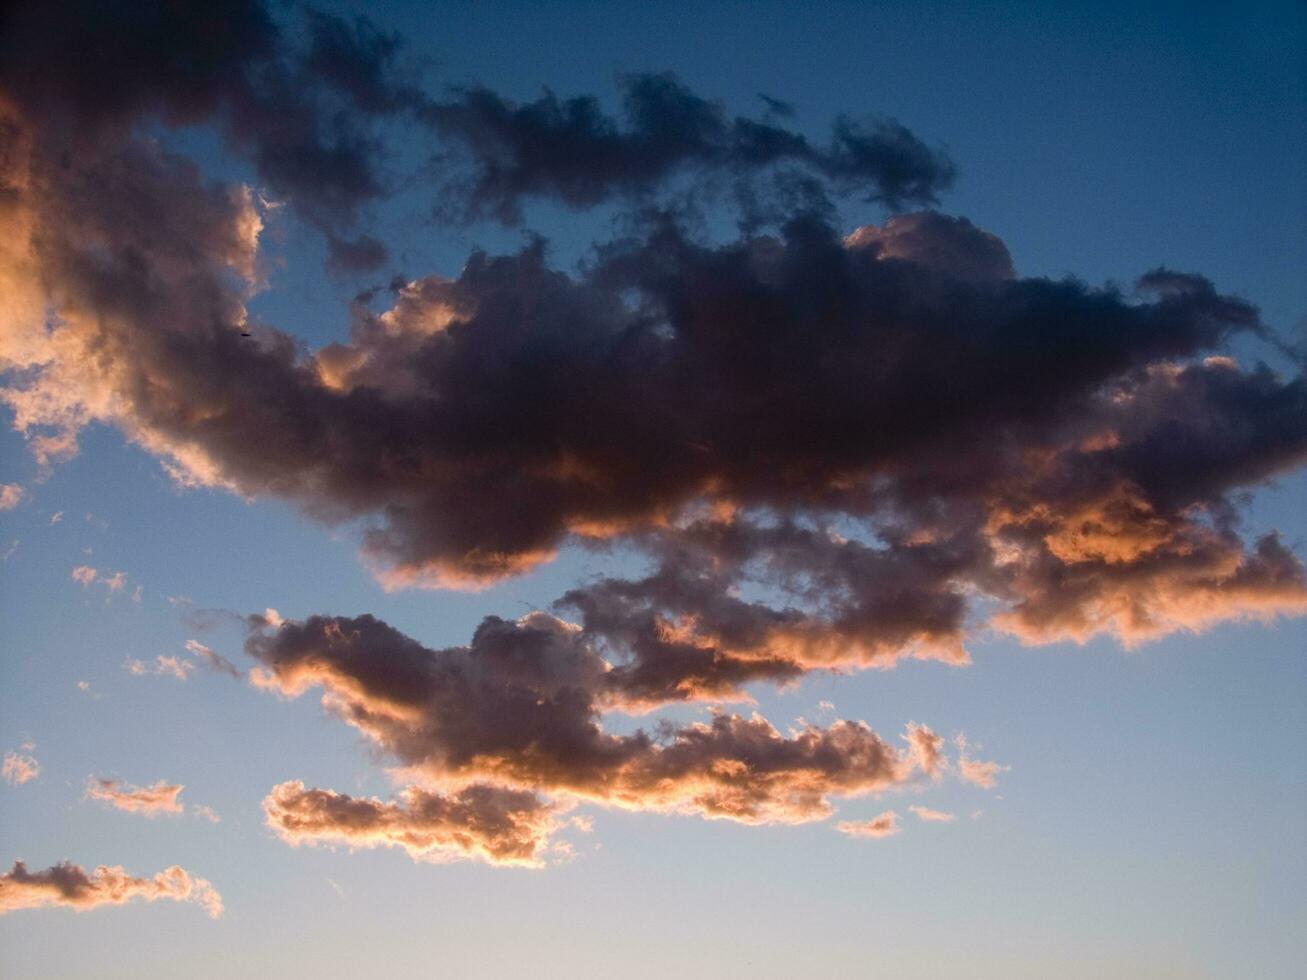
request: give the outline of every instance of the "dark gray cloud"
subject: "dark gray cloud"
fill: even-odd
[[[145,113],[158,113],[174,123],[197,122],[216,111],[232,92],[247,84],[246,73],[253,64],[273,56],[281,40],[279,31],[261,0],[229,0],[208,4],[171,3],[154,0],[128,4],[69,0],[60,3],[18,2],[6,4],[0,34],[0,82],[5,92],[51,127],[70,123],[94,130],[113,124],[124,124]]]
[[[365,518],[364,551],[387,585],[478,585],[528,569],[568,542],[618,540],[645,550],[665,565],[648,582],[600,585],[568,597],[592,628],[635,650],[627,669],[658,691],[660,665],[677,658],[676,684],[696,662],[702,683],[729,690],[748,679],[796,677],[795,662],[882,662],[908,652],[961,661],[970,596],[989,595],[1007,607],[996,621],[1032,639],[1115,633],[1127,641],[1228,616],[1298,611],[1304,600],[1302,567],[1273,537],[1249,552],[1239,537],[1234,494],[1302,463],[1307,450],[1307,387],[1302,379],[1212,356],[1234,333],[1264,332],[1255,309],[1197,276],[1157,270],[1140,279],[1140,294],[1015,276],[1001,241],[964,221],[930,213],[901,216],[841,239],[824,220],[798,217],[781,234],[707,246],[666,220],[597,251],[589,268],[573,276],[551,269],[540,241],[511,256],[474,254],[456,280],[431,275],[403,286],[384,314],[357,307],[351,339],[307,354],[289,334],[247,321],[238,277],[255,277],[259,216],[246,192],[203,185],[190,164],[145,146],[112,146],[71,172],[46,162],[32,140],[29,158],[43,176],[15,199],[15,221],[39,228],[12,277],[36,309],[52,299],[64,318],[53,337],[33,336],[15,324],[11,359],[34,369],[6,394],[21,427],[56,454],[88,418],[118,423],[186,480],[288,499],[327,522]],[[789,604],[741,603],[731,591],[751,579],[787,592]],[[712,626],[708,645],[668,626],[670,615]]]
[[[387,181],[376,121],[401,110],[403,100],[388,87],[398,86],[397,41],[382,34],[364,18],[351,23],[310,9],[301,12],[309,39],[299,44],[260,0],[223,0],[213,3],[175,3],[156,0],[125,4],[69,0],[57,3],[21,2],[6,5],[0,37],[0,88],[30,120],[39,121],[44,151],[64,167],[80,169],[86,157],[133,126],[156,118],[173,126],[213,121],[235,149],[250,157],[270,195],[289,202],[301,215],[336,237],[349,229],[361,208],[383,196]],[[348,249],[342,237],[340,261],[354,268],[379,265],[375,241],[367,250]]]
[[[838,193],[853,194],[897,208],[906,204],[934,203],[954,179],[955,167],[942,151],[929,147],[896,120],[861,123],[844,116],[835,123],[827,146],[814,145],[805,136],[771,121],[729,116],[721,105],[697,95],[671,74],[644,74],[623,77],[621,120],[607,114],[592,95],[561,99],[549,91],[531,103],[515,103],[482,86],[458,90],[450,100],[425,102],[417,114],[448,139],[462,144],[470,160],[472,176],[452,187],[457,199],[448,209],[469,218],[487,215],[509,224],[520,221],[522,202],[532,198],[554,198],[576,208],[592,206],[619,195],[642,196],[673,178],[689,174],[754,177],[776,167],[794,167]],[[774,117],[780,103],[768,99]]]
[[[698,183],[721,174],[743,182],[739,194],[755,199],[754,177],[779,187],[795,186],[791,175],[769,173],[782,164],[805,172],[808,199],[824,200],[826,193],[855,194],[892,206],[935,202],[954,177],[953,163],[894,120],[837,120],[828,145],[820,147],[766,119],[730,118],[721,106],[692,92],[670,75],[642,74],[621,79],[624,125],[604,113],[592,95],[560,100],[551,93],[520,106],[483,87],[455,90],[444,101],[424,93],[417,65],[406,56],[402,39],[361,15],[348,19],[300,5],[277,17],[262,0],[229,0],[199,5],[155,0],[123,5],[80,0],[44,3],[27,0],[7,5],[0,17],[0,89],[41,126],[48,152],[64,166],[77,167],[92,147],[153,119],[172,126],[213,122],[232,148],[251,160],[268,195],[288,203],[328,236],[330,267],[342,272],[375,270],[389,258],[383,242],[354,230],[360,215],[401,182],[386,151],[386,126],[406,126],[405,141],[430,144],[437,163],[420,175],[441,190],[440,213],[466,220],[487,216],[513,224],[528,198],[553,198],[574,207],[592,206],[616,196],[648,196],[679,175]]]

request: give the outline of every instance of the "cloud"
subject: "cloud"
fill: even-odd
[[[836,829],[847,836],[866,838],[881,838],[895,835],[899,833],[901,829],[896,811],[888,810],[867,821],[843,821],[836,824]]]
[[[924,726],[909,722],[905,736],[908,742],[919,766],[924,773],[933,778],[939,778],[950,766],[943,753],[944,738]]]
[[[417,860],[434,861],[474,859],[493,864],[539,867],[555,824],[556,808],[528,792],[481,785],[468,786],[452,796],[433,793],[413,786],[404,790],[397,801],[385,802],[375,798],[352,797],[327,790],[306,788],[302,782],[294,781],[275,786],[264,802],[266,822],[287,844],[341,844],[352,848],[401,847]]]
[[[648,690],[600,658],[579,628],[540,612],[513,623],[489,616],[467,646],[433,651],[373,617],[317,617],[254,630],[245,647],[261,664],[251,675],[255,684],[293,698],[316,686],[323,689],[323,704],[415,775],[443,786],[486,783],[598,802],[627,809],[685,813],[749,823],[798,823],[823,819],[831,813],[830,797],[875,793],[911,782],[920,768],[916,754],[896,750],[862,722],[840,720],[826,727],[804,725],[786,736],[761,717],[716,712],[708,722],[673,725],[663,721],[653,730],[613,735],[599,724],[605,711],[648,706]]]
[[[958,754],[956,765],[959,778],[976,786],[986,789],[992,789],[996,784],[998,774],[1009,768],[992,761],[981,761],[972,759],[968,754],[968,742],[964,735],[959,734],[955,738]]]
[[[549,91],[533,103],[515,104],[484,87],[452,88],[442,100],[420,89],[418,67],[406,58],[403,39],[360,16],[349,20],[306,7],[281,24],[260,0],[220,0],[202,14],[160,3],[129,11],[81,0],[55,8],[35,2],[18,3],[7,14],[0,87],[24,115],[43,121],[56,148],[69,154],[122,133],[135,121],[150,119],[171,126],[211,123],[234,152],[247,157],[270,192],[326,233],[330,266],[339,271],[371,270],[386,261],[388,249],[374,237],[350,233],[359,212],[406,180],[434,178],[446,203],[456,197],[468,217],[483,215],[514,222],[524,199],[549,197],[574,207],[587,207],[617,196],[646,197],[678,176],[706,192],[724,176],[753,207],[764,192],[822,203],[828,190],[894,205],[931,202],[954,181],[954,165],[893,119],[838,117],[824,146],[776,122],[784,115],[773,110],[763,118],[733,117],[668,74],[632,74],[621,77],[622,120],[607,116],[592,95],[560,100]],[[434,151],[434,162],[417,174],[401,176],[386,172],[382,126],[417,126]]]
[[[359,209],[382,196],[386,185],[375,121],[402,108],[398,100],[385,105],[374,91],[396,73],[397,44],[389,44],[365,17],[349,21],[308,9],[300,15],[301,23],[277,24],[261,0],[219,0],[199,10],[162,2],[124,8],[77,0],[56,6],[35,2],[17,3],[7,11],[0,71],[0,88],[25,116],[41,121],[52,149],[76,167],[89,147],[114,139],[140,119],[153,119],[173,127],[210,122],[232,149],[250,160],[271,194],[290,203],[302,217],[332,234],[349,229]]]
[[[956,814],[933,809],[917,805],[912,805],[907,808],[919,819],[924,822],[952,822],[956,820]]]
[[[102,572],[91,566],[82,565],[74,568],[70,575],[71,579],[85,588],[97,583],[104,586],[110,594],[123,592],[127,583],[127,574],[122,571],[111,573]],[[141,591],[138,586],[137,592]]]
[[[0,511],[9,510],[17,507],[25,495],[25,491],[20,485],[14,484],[0,484]]]
[[[241,676],[240,670],[229,660],[202,643],[192,639],[187,641],[185,645],[186,649],[195,656],[209,669],[236,678]]]
[[[0,771],[6,781],[12,785],[20,785],[35,779],[40,775],[41,767],[38,761],[30,755],[7,752],[3,760],[3,767]]]
[[[579,205],[644,194],[674,176],[782,171],[891,200],[926,199],[945,184],[952,167],[899,126],[837,122],[829,143],[818,146],[768,118],[733,118],[668,75],[629,76],[620,121],[586,98],[514,104],[476,87],[429,99],[405,76],[400,39],[368,24],[309,13],[300,33],[281,30],[256,3],[232,3],[216,40],[192,14],[151,8],[125,33],[107,29],[122,13],[89,4],[82,21],[43,5],[20,6],[7,37],[17,68],[0,76],[6,141],[0,283],[9,301],[0,326],[3,397],[42,467],[71,455],[84,425],[105,421],[160,458],[178,482],[286,499],[317,520],[363,525],[362,552],[386,587],[481,587],[549,561],[565,546],[610,541],[654,560],[647,578],[598,580],[563,597],[595,640],[622,649],[631,695],[738,698],[748,681],[789,681],[814,668],[889,666],[906,656],[965,663],[968,631],[980,624],[1037,644],[1110,635],[1129,645],[1177,631],[1307,612],[1307,572],[1273,532],[1246,539],[1239,522],[1244,493],[1307,461],[1307,380],[1225,356],[1232,337],[1269,334],[1254,307],[1198,275],[1154,268],[1130,290],[1019,276],[1001,239],[961,218],[923,210],[844,233],[833,209],[796,191],[733,241],[703,241],[680,212],[646,204],[575,273],[552,268],[542,239],[509,256],[473,253],[456,278],[429,275],[398,284],[390,310],[355,304],[350,339],[315,350],[250,315],[246,302],[263,280],[259,243],[266,211],[253,188],[209,183],[193,162],[134,136],[134,121],[210,122],[253,161],[270,194],[285,194],[326,233],[341,268],[372,265],[381,253],[349,217],[386,191],[375,162],[374,121],[427,124],[470,151],[472,206],[503,215],[534,195]],[[90,85],[87,65],[124,72],[121,88]],[[138,45],[166,42],[178,63],[141,60]]]
[[[1307,608],[1302,564],[1271,535],[1249,546],[1236,530],[1234,494],[1300,465],[1307,449],[1307,383],[1221,361],[1184,359],[1238,331],[1261,330],[1255,311],[1196,277],[1146,278],[1150,301],[1066,282],[959,279],[931,256],[990,248],[979,231],[923,221],[893,254],[867,236],[845,245],[820,223],[794,224],[784,236],[713,248],[694,245],[674,229],[613,249],[581,280],[548,269],[538,246],[508,257],[474,256],[456,281],[429,277],[407,286],[387,313],[357,312],[353,339],[301,359],[292,340],[266,327],[252,344],[235,329],[246,315],[221,270],[252,266],[257,218],[240,195],[207,193],[176,165],[157,159],[139,198],[160,276],[176,266],[177,290],[155,288],[156,309],[68,306],[58,341],[80,356],[55,359],[28,387],[8,389],[21,429],[76,427],[95,403],[187,482],[288,497],[328,522],[376,515],[363,547],[386,585],[481,586],[548,560],[565,543],[614,538],[664,561],[647,581],[598,583],[566,597],[593,626],[661,648],[675,635],[682,654],[712,661],[701,683],[728,691],[744,676],[784,679],[814,664],[888,665],[904,655],[966,662],[964,635],[972,596],[996,601],[993,625],[1034,643],[1112,634],[1129,643],[1226,619],[1296,614]],[[785,607],[730,598],[750,577],[789,592]],[[193,211],[172,250],[165,239],[174,198]],[[639,313],[620,298],[631,289],[645,295]],[[129,241],[129,221],[99,232]],[[899,350],[889,375],[880,351]],[[180,266],[174,252],[205,260]],[[757,334],[762,309],[773,326]],[[919,237],[949,242],[932,251]],[[168,330],[145,329],[166,315]]]
[[[179,798],[184,787],[179,784],[169,784],[161,780],[150,786],[136,786],[116,780],[91,776],[87,779],[85,798],[102,803],[124,812],[140,814],[151,818],[162,815],[171,816],[181,815],[185,810]]]
[[[118,905],[138,900],[149,901],[165,900],[191,902],[200,905],[213,919],[221,916],[223,909],[221,897],[207,880],[193,876],[179,866],[172,866],[148,879],[127,874],[121,866],[98,866],[91,875],[78,865],[62,862],[40,871],[30,872],[23,861],[16,861],[10,871],[0,877],[0,915],[19,910],[53,906],[69,908],[79,912],[107,904]]]
[[[819,194],[816,182],[895,207],[908,203],[931,203],[952,183],[956,168],[942,151],[930,148],[898,121],[884,119],[863,123],[844,116],[836,121],[828,145],[816,146],[805,137],[772,121],[728,116],[721,105],[697,95],[671,74],[636,73],[622,77],[622,120],[606,115],[595,97],[581,96],[561,100],[550,91],[531,103],[515,103],[482,86],[455,90],[447,101],[428,100],[416,109],[417,116],[461,148],[472,169],[468,179],[451,183],[466,217],[491,216],[509,225],[519,222],[522,202],[531,198],[553,198],[575,208],[590,207],[616,196],[644,196],[676,176],[721,174],[744,179],[775,171],[781,187],[799,185],[794,173],[802,173],[807,191]]]
[[[184,660],[170,655],[158,655],[152,664],[135,658],[127,658],[122,667],[134,676],[145,676],[150,675],[169,676],[181,681],[186,681],[190,673],[197,668],[196,662]]]
[[[221,822],[221,818],[214,809],[206,805],[190,804],[190,812],[195,816],[201,818],[215,824]]]
[[[1128,287],[1020,276],[1002,239],[962,218],[924,209],[849,230],[835,204],[851,193],[894,207],[931,203],[953,178],[953,163],[896,122],[836,120],[825,142],[798,134],[775,99],[761,118],[734,116],[669,75],[628,75],[616,117],[588,97],[516,103],[475,85],[432,98],[417,87],[397,35],[316,12],[282,25],[254,0],[231,0],[200,13],[178,5],[20,4],[9,10],[0,45],[1,396],[42,472],[73,455],[85,426],[106,423],[155,456],[178,483],[288,501],[315,521],[361,529],[361,553],[385,588],[481,588],[548,563],[565,547],[611,547],[634,572],[590,579],[517,623],[488,617],[467,646],[434,651],[371,617],[249,618],[255,682],[291,697],[318,686],[328,706],[399,763],[455,792],[472,785],[759,823],[823,819],[832,802],[950,773],[992,787],[1003,766],[970,758],[962,740],[954,763],[928,728],[908,726],[905,748],[853,720],[781,732],[757,714],[716,712],[709,721],[609,732],[601,719],[681,702],[750,703],[750,684],[791,685],[810,672],[892,667],[908,657],[964,666],[972,636],[994,629],[1035,645],[1109,636],[1127,647],[1178,631],[1307,612],[1307,569],[1273,530],[1245,530],[1248,492],[1307,463],[1307,376],[1229,357],[1233,341],[1276,342],[1255,307],[1195,273],[1153,268]],[[506,255],[473,252],[457,274],[395,280],[388,310],[371,289],[351,307],[349,337],[316,350],[251,313],[250,299],[267,281],[263,223],[283,202],[322,233],[331,267],[342,275],[385,265],[388,245],[367,233],[366,212],[395,186],[382,164],[384,126],[418,126],[439,145],[429,171],[467,216],[515,221],[525,201],[549,199],[577,209],[614,201],[631,209],[575,270],[556,268],[541,237]],[[196,163],[143,133],[207,124],[250,163],[258,187],[212,182]],[[227,658],[192,640],[189,659],[128,660],[129,671],[185,678],[200,664],[237,677]],[[738,218],[739,237],[715,239],[696,229],[697,208],[724,199]],[[74,581],[126,592],[127,575],[78,566]]]

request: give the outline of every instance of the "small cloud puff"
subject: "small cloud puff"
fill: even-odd
[[[897,813],[892,810],[887,810],[867,821],[843,821],[837,824],[836,829],[847,836],[863,838],[880,838],[892,836],[898,834],[901,830]]]
[[[40,763],[30,755],[9,752],[4,755],[2,771],[3,778],[12,785],[21,785],[37,778],[41,771]]]

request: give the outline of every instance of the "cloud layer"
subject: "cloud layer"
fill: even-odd
[[[1017,276],[1002,241],[961,218],[920,211],[841,235],[829,210],[796,199],[771,226],[727,243],[697,241],[670,213],[655,211],[572,275],[550,267],[542,241],[509,256],[474,253],[456,278],[429,275],[399,286],[389,311],[357,305],[351,339],[309,353],[290,335],[250,320],[244,302],[259,283],[260,204],[252,189],[207,183],[193,164],[133,135],[133,120],[213,121],[251,155],[274,193],[301,181],[328,200],[301,199],[310,214],[352,210],[352,196],[333,182],[350,168],[343,143],[325,142],[327,108],[347,107],[346,121],[399,116],[471,145],[477,168],[470,201],[500,212],[537,192],[582,205],[622,189],[651,191],[672,171],[801,163],[832,184],[857,177],[891,197],[930,197],[886,175],[915,172],[878,139],[926,161],[931,154],[895,129],[858,134],[843,123],[824,151],[771,123],[733,118],[664,75],[627,78],[622,126],[586,99],[513,105],[479,88],[440,104],[399,79],[398,40],[368,26],[310,14],[304,41],[292,44],[255,4],[237,4],[192,77],[153,59],[128,72],[134,44],[174,38],[181,60],[208,22],[147,5],[127,42],[115,36],[95,57],[126,77],[120,91],[88,86],[74,35],[43,72],[4,76],[5,222],[13,231],[0,258],[10,308],[0,329],[0,356],[11,380],[2,393],[42,465],[75,452],[77,430],[90,421],[112,422],[160,458],[179,481],[286,499],[325,522],[364,521],[363,551],[387,586],[480,586],[535,567],[569,544],[618,540],[659,562],[650,578],[599,582],[564,597],[594,634],[625,646],[650,685],[669,658],[704,660],[700,684],[727,692],[749,678],[785,679],[816,665],[887,664],[904,655],[962,661],[974,597],[995,606],[987,624],[1034,643],[1112,634],[1127,644],[1228,619],[1307,610],[1303,566],[1272,533],[1249,542],[1239,531],[1238,494],[1307,459],[1307,383],[1260,365],[1245,369],[1220,352],[1234,334],[1266,334],[1255,309],[1196,275],[1153,269],[1133,292]],[[45,7],[18,7],[14,24],[47,28]],[[760,583],[776,601],[741,601],[736,591]],[[576,154],[546,154],[565,133]],[[360,149],[368,140],[345,130],[332,136]],[[943,163],[922,188],[942,186]]]
[[[11,4],[0,32],[0,394],[42,471],[73,455],[86,425],[108,423],[159,459],[178,483],[288,501],[316,521],[360,526],[362,553],[385,587],[483,587],[542,565],[566,547],[610,548],[637,561],[566,591],[550,613],[484,621],[466,646],[432,650],[372,616],[252,617],[253,682],[292,698],[310,689],[416,781],[390,802],[283,782],[264,801],[268,824],[287,841],[399,847],[418,858],[540,864],[559,808],[573,800],[753,823],[796,823],[829,817],[836,801],[945,777],[992,788],[1003,768],[917,724],[889,742],[858,720],[780,730],[759,715],[716,711],[706,723],[661,722],[620,734],[602,720],[685,702],[749,702],[749,684],[791,684],[811,671],[890,667],[907,657],[966,664],[970,637],[987,628],[1036,644],[1111,636],[1126,646],[1219,622],[1307,613],[1307,570],[1273,531],[1249,533],[1243,515],[1248,491],[1307,463],[1307,377],[1229,357],[1235,338],[1273,339],[1255,307],[1195,273],[1153,268],[1128,288],[1020,276],[1002,239],[963,218],[921,209],[850,230],[835,205],[850,194],[896,209],[932,205],[955,177],[949,158],[894,121],[839,116],[825,142],[798,133],[777,101],[761,117],[737,116],[667,74],[624,77],[616,116],[590,96],[515,102],[479,85],[428,94],[391,33],[312,11],[287,26],[253,0],[214,5]],[[368,234],[368,210],[395,187],[383,149],[389,126],[421,149],[437,210],[448,218],[516,222],[532,199],[582,208],[613,202],[635,210],[572,271],[555,267],[543,237],[508,255],[473,252],[457,275],[424,274],[359,296],[347,338],[316,350],[249,313],[249,300],[271,277],[259,246],[267,212],[283,203],[321,234],[336,272],[380,267],[388,247]],[[9,896],[187,897],[202,884],[174,868],[151,880],[61,865],[33,876],[20,864],[5,878]],[[250,165],[258,186],[215,182],[147,130],[205,124]],[[178,813],[180,786],[133,787],[95,780],[87,793],[124,810]],[[191,656],[127,661],[127,670],[185,678],[200,664],[238,678],[232,662],[194,640]],[[718,240],[693,230],[705,201],[733,210],[739,237]],[[123,591],[127,575],[80,566],[73,581]],[[838,825],[855,837],[896,833],[898,816]],[[0,507],[17,506],[22,488],[3,486]]]

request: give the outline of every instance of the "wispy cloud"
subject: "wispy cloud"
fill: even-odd
[[[189,806],[191,814],[198,818],[202,819],[215,824],[221,822],[221,818],[213,808],[207,805],[193,804]]]
[[[35,779],[40,775],[41,767],[39,763],[33,756],[26,754],[20,754],[12,751],[6,753],[3,760],[2,773],[5,780],[12,785],[21,785]]]
[[[153,818],[161,815],[176,816],[184,813],[184,807],[180,800],[180,795],[184,787],[161,780],[150,786],[137,786],[114,779],[90,776],[87,780],[85,794],[86,799],[102,803],[120,811],[138,814]]]
[[[912,805],[907,808],[921,821],[926,822],[952,822],[956,820],[956,815],[948,812],[933,809],[917,805]]]
[[[122,570],[111,573],[104,572],[92,566],[82,565],[74,568],[70,574],[70,578],[85,588],[95,584],[103,585],[112,594],[123,592],[127,584],[127,574]],[[137,596],[140,590],[138,586]]]
[[[151,675],[168,676],[180,681],[186,681],[190,673],[197,669],[197,663],[169,655],[157,655],[152,663],[135,658],[126,658],[122,668],[134,676],[144,676]]]
[[[998,774],[1010,768],[991,761],[974,760],[968,754],[968,742],[965,735],[960,734],[955,737],[955,743],[958,749],[957,769],[959,777],[965,781],[985,789],[991,789],[996,785]]]
[[[865,838],[883,838],[898,834],[901,829],[897,813],[891,810],[887,810],[867,821],[843,821],[836,824],[836,829],[847,836]]]
[[[185,647],[192,654],[203,664],[211,670],[236,678],[242,676],[240,671],[233,663],[204,644],[192,639],[186,642]]]

